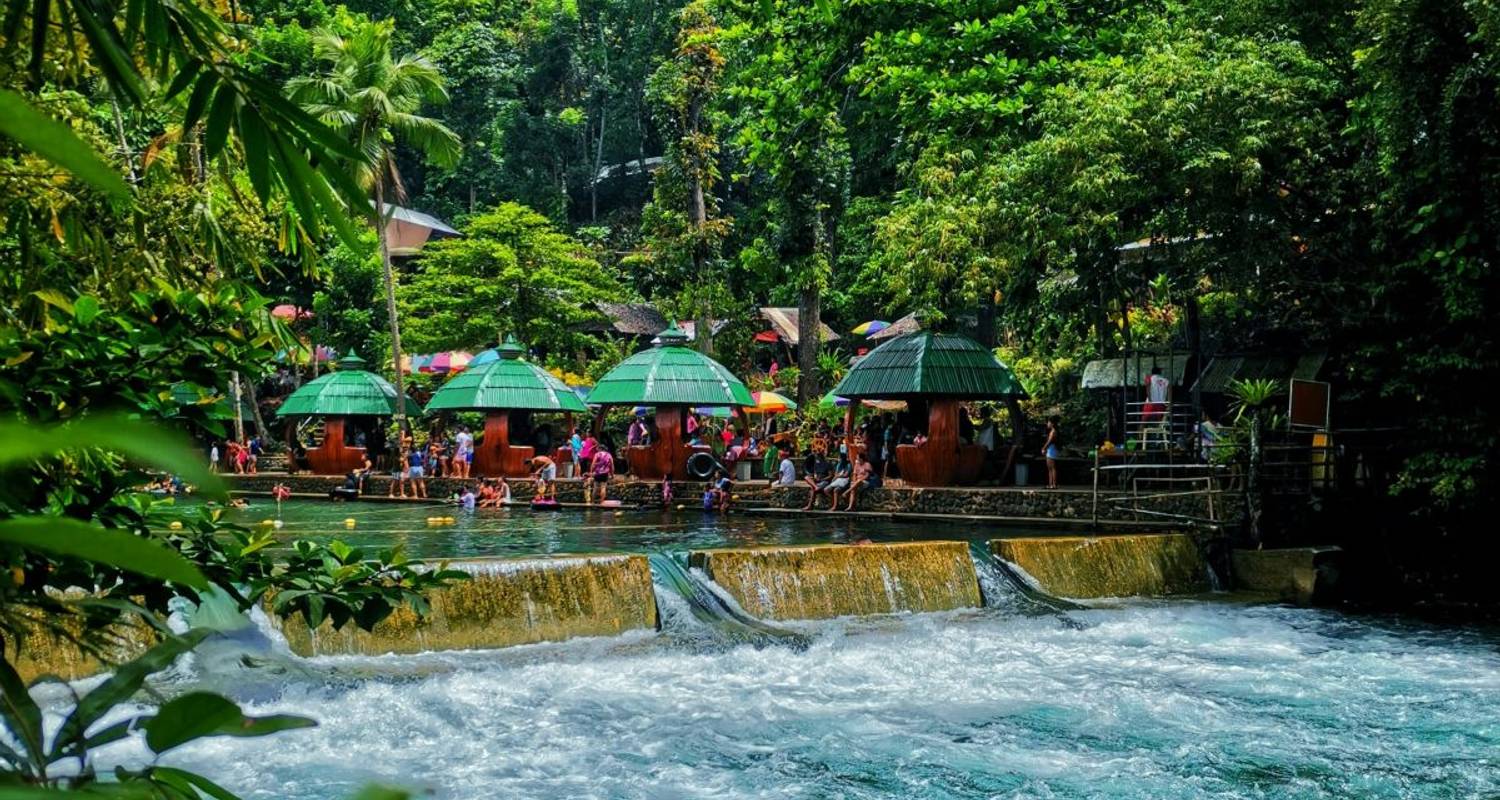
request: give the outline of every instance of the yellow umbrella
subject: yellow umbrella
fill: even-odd
[[[746,410],[751,413],[778,413],[797,409],[797,404],[791,399],[772,391],[765,391],[752,393],[753,407]]]

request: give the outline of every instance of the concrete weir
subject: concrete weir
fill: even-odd
[[[350,624],[335,632],[326,623],[314,632],[300,615],[277,623],[293,652],[303,655],[410,653],[440,650],[486,649],[588,636],[612,636],[634,629],[654,629],[658,617],[648,561],[644,555],[614,554],[517,559],[477,559],[450,563],[448,567],[469,573],[473,578],[436,592],[430,598],[431,611],[424,620],[404,606],[367,633]]]
[[[1150,596],[1197,593],[1210,590],[1208,567],[1195,540],[1187,534],[1145,534],[1096,537],[1043,537],[995,539],[990,544],[993,554],[1023,571],[1043,591],[1060,597],[1082,599],[1109,597]]]
[[[856,546],[840,545],[721,549],[694,551],[689,554],[689,566],[701,570],[756,618],[779,620],[812,619],[900,612],[927,612],[982,605],[977,576],[966,543],[953,541],[926,541]]]

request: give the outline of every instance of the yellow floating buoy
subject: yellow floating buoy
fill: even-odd
[[[278,519],[273,521],[273,527],[277,529],[281,529],[284,524],[283,520]]]
[[[265,519],[267,520],[262,520],[259,524],[264,527],[270,527],[274,525],[276,521],[269,519]]]
[[[182,522],[178,521],[172,521],[168,526],[170,530],[182,530],[183,526]]]
[[[451,525],[456,524],[456,519],[453,517],[443,517],[443,523],[447,525]]]
[[[441,518],[435,517],[429,517],[425,519],[428,526],[434,526],[440,524]]]
[[[352,528],[356,527],[356,519],[351,517],[344,520],[344,524],[346,528]]]

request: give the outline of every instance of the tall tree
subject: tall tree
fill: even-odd
[[[364,23],[346,37],[324,30],[315,41],[315,56],[325,70],[321,74],[296,77],[287,84],[292,97],[325,124],[347,135],[361,156],[351,164],[359,182],[371,189],[380,219],[377,228],[389,322],[393,378],[398,395],[404,398],[400,337],[395,288],[387,230],[394,203],[404,202],[405,191],[395,159],[395,144],[398,139],[440,165],[453,166],[461,154],[460,138],[439,121],[420,114],[424,104],[446,102],[447,94],[441,74],[427,59],[411,55],[395,58],[391,43],[392,25],[389,21]],[[404,405],[398,404],[396,420],[404,428]]]
[[[727,89],[737,109],[737,141],[747,163],[763,172],[768,224],[747,249],[744,258],[779,272],[786,282],[796,287],[799,311],[798,402],[807,404],[820,394],[818,360],[821,344],[821,297],[830,280],[838,222],[848,198],[851,162],[842,109],[847,92],[844,83],[860,38],[845,15],[853,12],[831,1],[812,4],[783,0],[745,4],[738,9],[741,21],[729,31],[732,59],[737,66]]]
[[[556,228],[551,221],[534,210],[515,203],[505,203],[469,218],[463,229],[464,236],[434,242],[425,247],[410,280],[400,287],[399,302],[409,321],[411,342],[424,351],[479,347],[510,334],[564,359],[598,347],[598,340],[582,330],[599,319],[592,307],[596,301],[618,299],[619,291],[615,277],[602,267],[583,243]]]
[[[651,77],[648,92],[665,130],[666,150],[662,167],[655,176],[653,200],[642,213],[648,253],[658,272],[673,273],[669,284],[685,288],[676,304],[679,312],[696,320],[696,340],[701,352],[713,353],[711,325],[724,283],[720,278],[722,245],[732,221],[719,215],[719,202],[714,191],[721,175],[718,160],[720,146],[713,107],[725,61],[718,48],[719,26],[703,0],[698,0],[681,9],[676,51]]]

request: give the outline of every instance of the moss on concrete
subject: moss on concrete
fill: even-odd
[[[840,545],[703,550],[690,553],[690,565],[706,573],[750,614],[763,619],[819,619],[850,615],[937,611],[981,605],[978,581],[966,544],[951,540],[854,546]]]
[[[1210,588],[1207,565],[1195,540],[1186,534],[1145,534],[1096,537],[1047,537],[999,539],[990,541],[991,549],[998,557],[1016,566],[1037,583],[1039,590],[1061,597],[1082,599],[1108,597],[1153,596],[1203,592]]]
[[[111,669],[110,665],[129,661],[160,641],[157,630],[135,616],[129,616],[89,636],[104,660],[75,644],[71,637],[78,637],[84,628],[72,620],[61,620],[60,625],[68,634],[58,635],[37,625],[25,625],[23,632],[14,639],[9,639],[6,655],[23,680],[28,683],[44,675],[70,681],[89,677]],[[18,619],[35,619],[36,612],[25,610],[17,614]]]
[[[1342,552],[1339,548],[1331,546],[1258,550],[1234,549],[1230,557],[1235,586],[1242,589],[1272,594],[1281,600],[1303,605],[1313,604],[1329,592],[1337,574],[1336,563]]]
[[[349,625],[336,632],[326,624],[311,632],[300,615],[278,623],[293,652],[303,655],[407,653],[437,650],[485,649],[586,636],[613,636],[629,630],[656,627],[657,616],[649,566],[645,555],[604,555],[526,559],[480,559],[451,563],[451,568],[468,572],[473,578],[434,593],[430,598],[431,612],[424,619],[403,607],[368,633]]]

